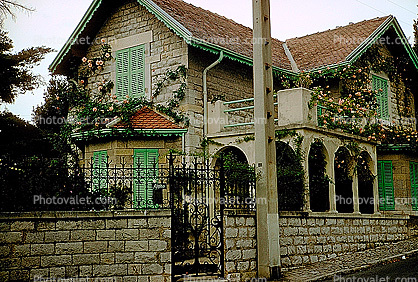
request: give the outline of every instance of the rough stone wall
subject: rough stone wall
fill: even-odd
[[[412,212],[411,198],[412,196],[411,191],[410,168],[410,162],[418,162],[418,158],[414,157],[410,154],[405,153],[389,154],[384,154],[380,153],[382,154],[378,154],[378,161],[388,160],[392,161],[393,169],[393,176],[395,199],[395,212],[400,211],[405,212],[409,214]],[[395,213],[390,211],[384,213]]]
[[[47,278],[90,278],[95,277],[116,279],[110,281],[170,281],[171,269],[171,225],[170,214],[162,211],[145,214],[124,212],[65,212],[31,213],[16,215],[4,214],[0,215],[0,281],[20,280],[27,281],[32,280],[36,277]]]
[[[233,281],[247,281],[256,277],[257,266],[256,257],[256,237],[255,214],[237,215],[227,212],[224,219],[225,233],[225,278],[230,279]]]
[[[282,267],[287,268],[300,266],[303,264],[313,263],[337,257],[340,254],[360,251],[377,246],[381,243],[401,240],[409,238],[408,229],[408,220],[404,219],[382,218],[334,218],[326,217],[304,218],[293,216],[280,216],[280,235],[281,257]]]

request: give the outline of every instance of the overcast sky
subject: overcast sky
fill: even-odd
[[[417,0],[270,0],[272,17],[272,36],[281,40],[309,34],[349,24],[349,22],[355,22],[391,14],[397,18],[407,37],[412,42],[412,21],[418,17]],[[37,10],[32,13],[17,12],[15,21],[7,17],[3,28],[8,31],[17,51],[27,47],[44,45],[55,49],[59,51],[85,13],[92,0],[20,0],[19,2]],[[185,0],[188,2],[232,19],[241,24],[252,27],[252,2],[248,0]],[[18,97],[16,103],[12,105],[0,105],[1,110],[7,109],[25,119],[30,120],[33,107],[42,103],[44,88]],[[40,66],[34,71],[44,76],[46,81],[48,80],[48,66],[53,60],[57,53],[52,53],[47,56]]]

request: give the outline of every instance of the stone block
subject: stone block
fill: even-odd
[[[34,222],[26,221],[16,221],[11,224],[11,226],[10,230],[13,231],[23,231],[34,230],[35,227]]]
[[[83,251],[83,242],[74,242],[72,243],[57,243],[55,247],[55,253],[58,254],[73,254],[82,253]]]
[[[70,231],[53,231],[49,232],[46,232],[45,235],[45,243],[56,242],[66,242],[70,240]]]
[[[124,250],[128,252],[137,252],[146,251],[150,250],[148,245],[148,241],[144,241],[126,241],[125,244],[125,248]]]
[[[157,259],[158,252],[136,252],[134,258],[136,263],[140,263],[155,262]]]
[[[84,242],[84,253],[100,253],[107,252],[107,242],[105,241],[93,241],[91,242]]]
[[[106,222],[106,229],[126,229],[127,227],[127,219],[107,219]]]
[[[242,258],[242,252],[239,250],[230,250],[226,252],[226,257],[225,255],[226,260],[230,261],[234,261]]]
[[[77,255],[73,255],[73,264],[76,265],[89,265],[98,264],[100,263],[100,259],[99,254],[75,254]]]
[[[33,281],[37,281],[35,280],[41,281],[41,279],[45,279],[49,278],[49,269],[47,268],[38,268],[36,269],[31,269],[30,272],[30,280]]]
[[[134,254],[133,252],[127,253],[123,252],[125,253],[115,253],[115,263],[130,263],[134,262]]]
[[[227,228],[225,234],[227,239],[228,238],[236,238],[238,235],[238,228]]]
[[[41,267],[47,267],[64,266],[71,265],[71,255],[57,255],[53,256],[42,256],[41,259]]]
[[[3,233],[0,233],[0,244],[10,244],[21,243],[23,238],[23,236],[22,232],[7,232]]]
[[[14,246],[13,255],[15,256],[22,257],[26,257],[30,256],[30,246],[29,244],[26,244],[22,245],[16,245]]]
[[[10,281],[25,281],[29,280],[30,275],[29,270],[17,269],[15,270],[11,270],[9,275]]]
[[[54,267],[49,269],[49,277],[54,278],[65,278],[65,267]]]
[[[103,264],[114,264],[115,262],[115,254],[113,253],[104,253],[100,254],[100,263]]]
[[[148,219],[148,224],[149,228],[153,228],[162,227],[170,228],[171,226],[171,219],[169,218],[158,217],[153,217]]]
[[[125,245],[125,241],[109,241],[108,244],[108,251],[111,252],[123,252],[125,249]],[[130,251],[128,248],[127,251]],[[128,242],[126,242],[126,243],[130,243]]]
[[[123,241],[130,240],[138,240],[139,238],[139,230],[137,229],[123,229],[119,230],[116,230],[116,240],[125,240]]]
[[[147,228],[148,226],[147,219],[145,218],[135,218],[133,219],[128,219],[128,228],[132,229],[136,228],[140,229],[143,228]]]
[[[24,241],[26,243],[44,243],[45,236],[45,232],[27,232]]]
[[[31,255],[34,256],[40,255],[41,256],[47,255],[54,254],[55,249],[55,245],[53,244],[32,244],[31,247]]]
[[[165,251],[167,250],[167,246],[168,246],[167,242],[159,240],[151,240],[148,242],[149,248],[149,250],[152,251],[156,252]]]
[[[159,264],[154,263],[152,264],[146,264],[142,265],[142,270],[143,274],[148,275],[162,274],[163,272],[163,266]]]
[[[94,265],[93,268],[93,276],[96,277],[105,277],[118,276],[122,276],[127,275],[127,268],[128,268],[126,264],[115,264],[111,265]]]
[[[243,249],[247,249],[252,247],[252,240],[238,239],[236,242],[236,247],[239,248]]]
[[[70,234],[70,240],[73,241],[94,241],[96,237],[96,232],[93,230],[72,230]]]

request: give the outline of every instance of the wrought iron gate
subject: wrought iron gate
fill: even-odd
[[[224,198],[225,184],[224,170],[222,165],[220,169],[209,169],[207,165],[200,163],[195,160],[194,164],[190,166],[185,165],[178,167],[173,167],[173,158],[170,158],[170,177],[169,177],[171,193],[172,221],[172,277],[174,281],[187,275],[194,276],[217,275],[221,278],[224,274],[224,262],[223,221],[224,205],[219,201]]]

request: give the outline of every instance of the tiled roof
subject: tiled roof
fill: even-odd
[[[182,129],[182,128],[162,115],[147,107],[143,107],[143,108],[137,111],[134,116],[130,120],[132,128],[137,129],[145,129],[149,130],[156,129]],[[113,127],[118,128],[125,128],[129,126],[123,123],[118,123]]]
[[[232,20],[212,12],[193,5],[180,0],[154,0],[152,1],[191,32],[194,37],[195,37],[225,48],[250,58],[253,56],[253,33],[252,29],[237,23]],[[273,38],[272,47],[273,65],[285,69],[291,70],[291,65],[285,53],[283,46],[283,42]]]
[[[320,67],[343,62],[347,57],[350,54],[382,24],[389,16],[372,19],[326,31],[313,34],[302,37],[286,40],[286,43],[300,71],[301,70],[308,70]]]

